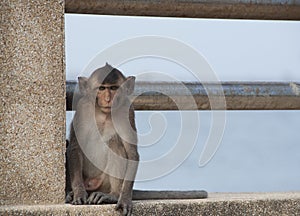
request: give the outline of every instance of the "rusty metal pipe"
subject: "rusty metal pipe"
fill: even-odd
[[[87,0],[83,1],[73,0],[65,0],[65,12],[68,13],[93,14],[112,15],[143,16],[174,17],[203,18],[239,19],[250,19],[273,20],[300,20],[300,1],[298,0],[247,0],[227,0],[223,1],[219,0],[159,0],[133,0],[129,1],[117,0]]]
[[[300,110],[300,83],[266,82],[225,82],[220,85],[213,83],[198,83],[188,82],[180,83],[158,82],[137,82],[133,96],[134,100],[133,103],[136,110],[178,110],[178,106],[180,110],[211,110],[211,99],[218,100],[222,100],[225,96],[226,107],[212,107],[216,110],[296,110]],[[67,81],[66,100],[67,106],[67,110],[74,110],[76,106],[77,100],[73,100],[73,96],[77,83],[76,81]],[[197,106],[191,106],[191,99]],[[183,83],[188,91],[183,90]],[[208,90],[210,93],[210,97],[208,97]],[[220,89],[222,90],[220,95]]]

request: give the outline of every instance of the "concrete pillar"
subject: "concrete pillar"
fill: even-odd
[[[0,161],[1,165],[0,176],[0,205],[21,204],[64,203],[64,197],[65,178],[64,165],[65,139],[65,76],[64,53],[64,0],[1,0],[0,7],[1,14],[0,33],[0,101],[0,129]]]

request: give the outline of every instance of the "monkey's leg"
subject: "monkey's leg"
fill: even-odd
[[[127,166],[125,169],[125,174],[118,201],[115,209],[117,210],[121,210],[123,215],[128,216],[130,216],[132,212],[132,206],[133,208],[132,199],[132,190],[137,170],[138,165],[139,157],[137,150],[136,145],[131,144],[124,142],[123,142],[128,157]]]
[[[88,204],[116,204],[118,200],[118,198],[110,194],[106,194],[102,192],[92,192],[87,201]]]

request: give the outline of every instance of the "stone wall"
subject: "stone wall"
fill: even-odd
[[[65,74],[64,51],[64,0],[38,0],[34,1],[26,0],[22,1],[16,0],[2,0],[0,8],[1,12],[0,39],[0,66],[0,96],[1,100],[0,111],[1,130],[0,159],[1,166],[0,175],[1,188],[0,193],[0,205],[9,204],[27,204],[60,203],[64,202],[65,173],[64,168],[65,136]]]

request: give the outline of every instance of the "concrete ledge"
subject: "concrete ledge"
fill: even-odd
[[[176,216],[177,215],[249,215],[297,215],[300,211],[300,192],[286,192],[284,193],[210,193],[208,199],[194,200],[163,200],[135,201],[133,215],[145,216],[152,215]],[[89,215],[121,215],[114,210],[114,205],[86,206],[63,205],[24,205],[2,206],[0,208],[0,215]]]

